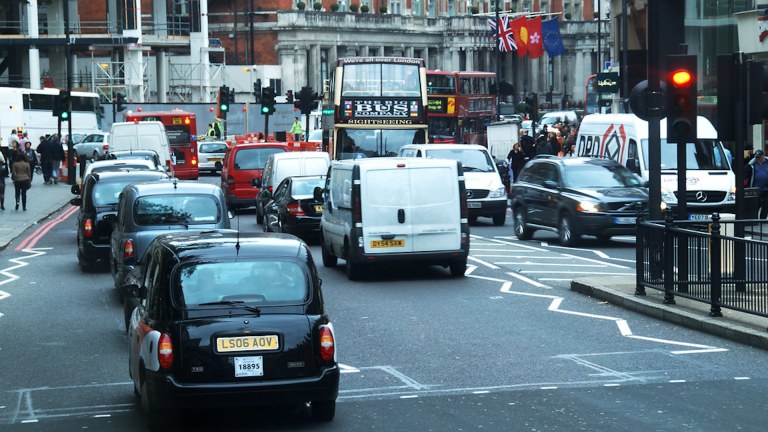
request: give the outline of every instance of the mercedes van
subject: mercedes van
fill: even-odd
[[[335,267],[338,258],[345,259],[347,275],[351,281],[364,276],[368,266],[376,263],[419,262],[449,267],[452,277],[464,276],[469,250],[469,232],[465,186],[461,163],[453,160],[417,158],[392,158],[387,157],[336,161],[332,162],[322,195],[325,204],[321,222],[321,239],[322,259],[325,267]]]
[[[164,125],[158,121],[142,121],[140,122],[118,122],[112,124],[110,134],[110,140],[107,153],[119,151],[153,150],[159,157],[161,162],[166,170],[172,172],[173,165],[171,156],[170,143]]]
[[[735,175],[731,168],[730,154],[717,138],[717,131],[705,117],[699,116],[697,123],[698,140],[686,144],[686,196],[690,219],[706,219],[714,212],[732,213],[735,205]],[[633,114],[592,114],[584,117],[579,127],[576,144],[576,156],[611,158],[617,161],[639,175],[645,180],[649,181],[649,140],[648,123]],[[679,198],[677,192],[677,145],[666,141],[666,119],[662,119],[660,127],[661,131],[661,185],[662,201],[672,207],[676,206]]]

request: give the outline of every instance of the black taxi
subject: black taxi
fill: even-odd
[[[122,287],[140,302],[132,312],[128,328],[129,344],[129,372],[141,404],[151,423],[168,418],[166,414],[183,409],[218,407],[227,408],[247,405],[310,403],[312,416],[317,420],[330,421],[334,418],[340,371],[336,359],[334,330],[331,321],[325,313],[321,285],[309,247],[296,237],[280,234],[239,234],[231,229],[195,232],[176,232],[158,236],[149,246],[142,260],[143,281]]]

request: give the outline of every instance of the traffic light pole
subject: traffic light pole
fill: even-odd
[[[68,126],[67,141],[68,184],[72,185],[76,184],[76,171],[74,161],[74,153],[72,137],[72,125],[71,96],[73,68],[71,57],[70,23],[69,8],[69,2],[64,2],[65,45],[66,66],[67,78],[67,91],[70,95],[66,109],[70,113],[67,122]],[[53,174],[58,177],[57,173]]]

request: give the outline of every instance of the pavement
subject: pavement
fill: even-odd
[[[664,292],[646,288],[646,296],[635,296],[635,277],[600,277],[575,279],[571,284],[571,290],[649,316],[736,341],[740,343],[768,350],[768,318],[722,308],[723,317],[710,317],[708,304],[679,297],[675,298],[677,304],[669,305],[663,304]],[[76,196],[71,193],[71,186],[62,182],[55,185],[44,185],[42,176],[36,174],[33,179],[33,185],[27,192],[28,196],[27,211],[15,210],[14,188],[10,179],[6,179],[5,210],[0,210],[0,251],[5,249],[16,239],[22,236],[28,228],[44,223],[62,210],[70,208],[69,200]],[[73,235],[71,246],[75,247],[75,239]],[[73,219],[67,223],[75,223]]]

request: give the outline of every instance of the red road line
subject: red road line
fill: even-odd
[[[30,249],[34,247],[38,241],[54,227],[65,220],[74,213],[80,209],[74,206],[63,212],[58,216],[43,224],[14,248],[14,251],[20,251],[24,249]]]

